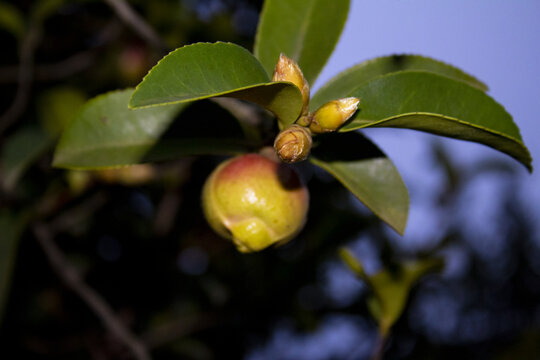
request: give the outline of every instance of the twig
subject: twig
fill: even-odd
[[[156,213],[154,223],[154,230],[157,236],[164,236],[168,234],[171,230],[174,224],[174,220],[175,218],[181,203],[181,196],[178,192],[171,190],[166,191],[159,204]]]
[[[120,32],[120,23],[116,18],[104,26],[102,30],[97,35],[92,37],[91,42],[97,44],[93,48],[81,51],[55,63],[45,64],[34,64],[34,75],[32,80],[37,81],[45,81],[56,80],[68,77],[89,68],[98,58],[98,54],[102,47],[117,37]],[[18,75],[22,65],[12,65],[0,68],[0,83],[12,83],[18,81]]]
[[[232,115],[238,119],[244,133],[249,139],[255,142],[260,142],[260,136],[258,129],[263,120],[261,115],[257,111],[255,107],[233,98],[212,98],[211,101],[219,105],[226,110]]]
[[[39,26],[31,25],[21,45],[20,64],[17,75],[18,85],[14,100],[8,109],[4,112],[0,118],[0,135],[22,115],[29,99],[31,85],[33,77],[34,53],[36,44],[40,34]]]
[[[63,213],[57,216],[52,220],[49,223],[48,227],[51,232],[58,233],[66,231],[80,223],[85,219],[88,218],[106,203],[106,196],[100,192],[93,195],[79,205],[71,208]]]
[[[383,358],[384,352],[388,338],[388,335],[383,333],[379,332],[377,341],[371,359],[374,360],[382,360]]]
[[[49,64],[40,64],[35,66],[34,76],[34,80],[39,81],[45,81],[61,79],[77,73],[89,67],[94,62],[97,57],[96,51],[92,50],[83,51],[58,62]],[[18,73],[21,66],[15,65],[0,68],[0,83],[10,83],[18,81]]]
[[[160,50],[167,51],[168,47],[165,43],[148,23],[133,10],[125,0],[104,0],[115,12],[121,20],[129,26],[144,39],[153,46]]]
[[[216,323],[216,317],[211,314],[199,314],[192,316],[184,316],[179,319],[173,320],[160,326],[156,327],[141,335],[141,338],[149,348],[156,348],[172,342],[188,335],[194,332],[206,329],[215,325]]]
[[[36,224],[33,229],[37,240],[45,253],[52,267],[65,284],[77,294],[93,311],[101,320],[108,331],[124,344],[131,352],[136,360],[150,360],[151,358],[147,350],[140,340],[120,321],[108,303],[93,289],[84,282],[78,272],[65,258],[61,251],[53,240],[52,234],[45,224]]]

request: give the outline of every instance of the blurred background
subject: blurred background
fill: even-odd
[[[381,223],[329,175],[306,164],[299,166],[312,195],[308,221],[301,235],[287,246],[244,256],[210,230],[202,215],[199,192],[206,177],[224,157],[205,156],[112,171],[89,172],[54,169],[50,166],[55,143],[62,129],[86,100],[103,92],[136,85],[151,67],[170,49],[200,41],[232,41],[251,50],[262,1],[234,0],[184,0],[132,1],[128,3],[159,33],[160,42],[136,32],[118,14],[117,1],[22,0],[16,3],[0,2],[0,37],[3,48],[0,57],[1,170],[0,249],[0,359],[130,359],[132,352],[103,326],[102,319],[59,277],[44,252],[43,242],[57,244],[63,258],[114,312],[115,316],[156,359],[370,359],[377,344],[377,325],[365,304],[369,288],[346,267],[336,253],[345,244],[372,275],[405,259],[436,256],[445,259],[444,271],[426,276],[411,291],[407,305],[386,343],[384,359],[540,359],[540,179],[507,156],[480,145],[403,130],[372,129],[365,131],[396,164],[409,188],[411,203],[408,227],[403,238]],[[340,42],[312,91],[340,71],[369,58],[396,53],[419,54],[442,60],[475,75],[490,87],[489,93],[513,115],[538,169],[540,149],[535,108],[540,94],[540,2],[535,0],[507,1],[352,0],[350,13]],[[238,131],[234,118],[217,104],[207,101],[191,105],[181,116],[184,122],[209,122],[218,117],[230,127],[215,131]],[[165,136],[190,132],[176,122]]]

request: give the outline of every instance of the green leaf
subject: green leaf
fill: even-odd
[[[376,215],[399,233],[403,234],[405,229],[408,215],[409,201],[408,191],[392,161],[383,154],[374,144],[359,133],[347,133],[345,134],[333,134],[316,137],[321,142],[313,150],[310,161],[329,172],[349,190]]]
[[[4,211],[0,215],[0,298],[0,323],[1,323],[5,307],[8,299],[11,282],[12,274],[15,263],[19,240],[27,220],[27,218],[23,216],[15,216]]]
[[[225,96],[253,102],[271,111],[278,119],[280,127],[283,128],[294,123],[299,116],[302,109],[302,96],[300,91],[296,86],[291,83],[281,82],[277,82],[260,85],[231,93]]]
[[[438,258],[423,258],[410,261],[398,265],[394,272],[386,268],[370,276],[364,272],[362,265],[352,254],[349,250],[342,248],[340,251],[340,256],[347,265],[360,279],[364,280],[369,287],[371,292],[367,299],[368,308],[373,316],[378,322],[382,334],[387,335],[391,327],[399,318],[403,312],[409,295],[414,284],[423,276],[431,272],[442,270],[444,263],[442,259]]]
[[[349,94],[361,99],[358,111],[350,122],[339,131],[348,131],[370,127],[392,127],[418,130],[449,137],[481,143],[512,156],[532,171],[530,155],[522,140],[518,128],[503,107],[483,92],[464,83],[429,72],[405,71],[386,75],[365,83]]]
[[[80,169],[93,169],[134,164],[139,163],[144,156],[156,143],[162,134],[186,104],[181,104],[156,108],[133,110],[128,109],[128,102],[134,90],[129,89],[103,94],[93,99],[88,102],[62,135],[54,155],[53,166],[58,167]]]
[[[24,34],[26,26],[24,18],[21,12],[17,8],[10,4],[2,1],[0,4],[0,28],[5,30],[9,32],[18,38],[22,38]]]
[[[32,163],[36,160],[53,145],[53,141],[51,137],[46,134],[39,128],[35,126],[29,126],[20,129],[14,134],[9,137],[6,142],[3,149],[1,161],[1,167],[3,175],[2,180],[2,187],[8,191],[13,189],[20,178]]]
[[[300,113],[302,105],[302,98],[299,89],[291,83],[279,82],[271,82],[261,64],[245,49],[235,44],[218,42],[219,43],[198,43],[177,49],[162,59],[147,75],[137,87],[129,103],[130,107],[137,108],[193,101],[212,97],[225,96],[233,97],[254,102],[268,109],[286,123],[293,123]]]
[[[266,0],[264,5],[259,22],[254,49],[254,54],[262,63],[268,74],[272,74],[280,53],[283,53],[297,62],[308,82],[313,84],[332,52],[339,38],[346,20],[349,9],[349,0]]]
[[[413,55],[392,55],[371,59],[356,65],[340,73],[330,80],[320,88],[310,101],[310,108],[316,109],[325,103],[332,100],[347,97],[355,89],[367,81],[372,80],[380,76],[398,71],[411,70],[426,71],[449,77],[455,80],[464,82],[483,91],[489,90],[486,85],[472,76],[455,67],[428,57]]]
[[[256,144],[238,139],[208,138],[193,138],[191,139],[174,139],[161,140],[143,157],[142,162],[146,162],[172,160],[182,156],[195,155],[235,155],[251,151],[256,147]]]

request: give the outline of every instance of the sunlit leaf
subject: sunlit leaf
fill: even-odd
[[[217,42],[219,43],[198,43],[180,48],[172,52],[161,60],[147,75],[137,87],[129,103],[130,107],[136,108],[185,102],[220,96],[227,96],[254,102],[273,112],[280,120],[291,124],[300,114],[302,103],[301,92],[292,83],[270,82],[269,78],[259,61],[245,49],[235,44]]]
[[[429,72],[405,71],[383,76],[367,82],[353,91],[350,95],[360,98],[359,110],[350,122],[339,131],[348,131],[370,127],[392,127],[418,130],[449,137],[481,143],[512,156],[531,170],[531,157],[523,142],[518,128],[504,108],[482,91],[461,82]]]
[[[318,137],[320,144],[313,150],[310,161],[324,169],[334,176],[362,202],[380,218],[399,233],[403,234],[407,221],[409,205],[408,191],[392,161],[388,158],[370,141],[358,133],[334,134]]]
[[[453,66],[428,57],[413,55],[391,55],[368,60],[347,69],[337,75],[322,86],[313,97],[310,102],[311,109],[316,109],[325,103],[332,100],[349,96],[350,93],[365,82],[376,78],[383,75],[399,71],[412,70],[426,71],[436,73],[463,82],[487,92],[487,86],[483,83],[472,76]]]
[[[314,83],[333,50],[338,40],[346,20],[349,8],[349,0],[335,0],[331,1],[323,0],[267,0],[264,4],[260,19],[254,47],[254,54],[262,63],[268,74],[272,74],[280,53],[283,53],[297,62],[300,66],[309,83]]]

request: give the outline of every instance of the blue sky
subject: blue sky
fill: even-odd
[[[514,118],[534,159],[533,166],[540,170],[540,153],[538,108],[540,104],[540,1],[532,0],[445,0],[352,0],[351,9],[342,37],[328,63],[314,87],[315,89],[338,72],[366,59],[394,53],[409,53],[430,56],[459,67],[477,77],[489,86],[489,94],[505,107]],[[421,198],[430,196],[440,178],[433,170],[428,155],[431,135],[410,131],[372,129],[366,132],[395,162],[409,187],[412,196],[411,219],[406,235],[432,231],[426,228],[422,229],[414,224],[415,220],[429,215],[429,208]],[[484,157],[504,159],[510,163],[514,162],[510,158],[484,146],[455,140],[443,140],[444,147],[450,149],[457,163],[467,164]],[[533,213],[540,219],[540,175],[538,171],[531,176],[521,167],[520,193]],[[479,206],[489,207],[488,203]]]
[[[351,12],[342,37],[326,67],[313,87],[313,92],[338,72],[367,59],[395,53],[419,54],[432,57],[454,65],[476,76],[490,87],[489,94],[505,107],[519,127],[525,143],[530,149],[537,172],[530,175],[525,168],[509,157],[483,145],[437,137],[419,132],[391,129],[369,129],[365,131],[394,161],[408,186],[411,197],[409,220],[404,238],[388,230],[395,247],[411,251],[425,249],[441,241],[447,227],[459,225],[473,253],[479,256],[493,269],[508,260],[504,255],[512,244],[507,241],[505,225],[501,220],[501,193],[509,183],[517,189],[517,194],[529,210],[530,219],[538,223],[535,233],[536,245],[540,248],[540,202],[540,142],[535,138],[540,134],[537,108],[540,104],[540,0],[352,0]],[[270,339],[263,346],[253,349],[247,359],[273,359],[278,354],[287,359],[310,359],[345,358],[339,351],[351,352],[349,345],[355,346],[358,353],[349,358],[365,358],[373,345],[373,328],[363,319],[344,318],[334,315],[324,319],[315,332],[308,334],[295,332],[294,325],[286,322],[279,323]],[[441,298],[429,297],[415,305],[421,317],[416,319],[417,327],[427,325],[423,332],[436,341],[446,340],[470,342],[478,341],[492,330],[484,320],[463,316],[451,292],[443,289]],[[518,180],[496,173],[477,177],[468,183],[454,205],[445,210],[433,206],[444,179],[434,166],[430,144],[438,138],[457,164],[470,167],[485,159],[500,159],[516,168]],[[332,267],[325,268],[327,292],[347,301],[357,301],[364,288],[355,286],[355,278],[347,278],[345,269],[332,262]],[[470,254],[462,247],[446,248],[446,263],[445,276],[456,277],[468,270]],[[366,236],[356,240],[351,249],[365,265],[376,255],[363,245],[377,244]],[[461,331],[473,328],[474,334]],[[339,348],[333,348],[338,337]],[[468,321],[476,326],[466,326]],[[503,266],[503,273],[509,270]]]

